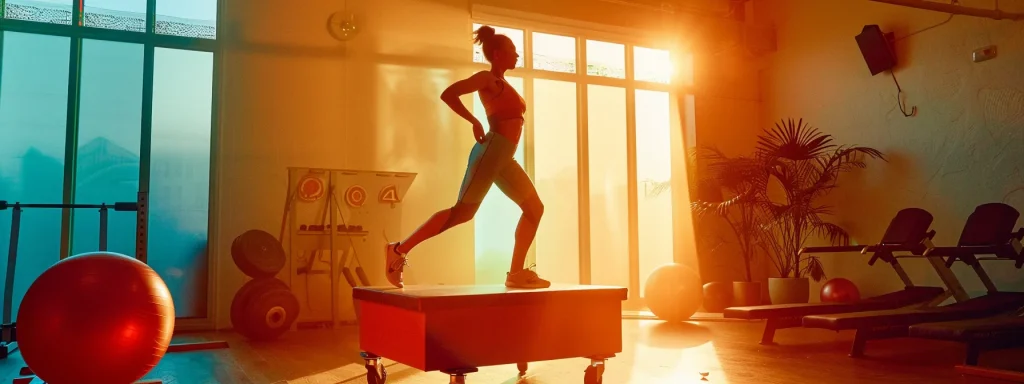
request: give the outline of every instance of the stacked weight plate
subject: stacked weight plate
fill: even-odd
[[[249,230],[235,238],[231,246],[231,254],[234,262],[242,272],[253,279],[242,286],[234,297],[231,307],[231,320],[235,330],[251,340],[266,341],[278,338],[292,326],[298,315],[299,303],[286,284],[275,277],[286,265],[286,255],[282,245],[272,234],[258,230]]]

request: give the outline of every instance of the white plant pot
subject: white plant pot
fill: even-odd
[[[805,303],[809,302],[809,287],[810,289],[809,279],[805,277],[799,278],[769,278],[769,294],[772,304],[788,304]]]

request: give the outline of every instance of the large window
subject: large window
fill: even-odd
[[[627,162],[622,160],[627,157],[626,106],[626,92],[624,88],[589,84],[588,89],[588,152],[599,156],[589,156],[590,247],[592,283],[628,287],[630,283],[629,256],[629,216],[628,169]]]
[[[152,266],[170,288],[178,318],[196,319],[176,322],[180,327],[209,327],[209,230],[215,71],[218,0],[0,0],[0,123],[5,136],[0,142],[0,200],[27,203],[93,204],[140,201],[143,212],[108,211],[106,250],[136,257]],[[100,249],[100,215],[96,209],[25,209],[22,214],[16,282],[13,290],[15,312],[28,286],[49,266],[64,257]],[[12,214],[0,210],[0,252],[7,252]],[[139,217],[149,219],[140,232]]]
[[[538,192],[545,206],[545,212],[535,241],[536,257],[539,273],[553,282],[572,284],[579,284],[579,186],[577,141],[576,84],[571,82],[545,79],[534,80],[533,102],[530,106],[533,118],[532,140],[533,148],[533,178]]]
[[[528,104],[525,135],[519,150],[546,208],[530,258],[541,275],[557,283],[629,286],[632,306],[642,305],[639,292],[653,268],[676,260],[676,230],[673,226],[673,204],[672,191],[664,189],[672,180],[672,133],[674,120],[671,115],[677,96],[672,84],[676,73],[685,81],[690,74],[674,71],[670,50],[627,39],[595,38],[585,31],[532,28],[527,25],[507,25],[487,23],[513,40],[521,56],[518,69],[510,72]],[[477,284],[493,284],[502,282],[512,248],[513,232],[521,211],[512,203],[490,196],[477,219]],[[472,60],[483,68],[487,65],[479,47],[475,48]],[[484,21],[479,19],[472,29],[478,29]],[[478,105],[475,113],[483,114]]]
[[[210,261],[207,253],[209,214],[213,103],[213,53],[163,48],[157,48],[155,52],[151,157],[150,168],[150,217],[149,264],[163,276],[175,301],[177,315],[183,317],[202,317],[207,306],[209,273],[206,268]]]
[[[12,202],[32,200],[58,202],[62,199],[64,184],[67,93],[69,38],[12,32],[2,32],[3,48],[0,52],[0,127],[4,127],[0,147],[0,199]],[[23,296],[32,282],[48,267],[59,260],[62,213],[58,210],[23,211],[17,252],[19,256],[16,266],[12,310],[15,317]],[[6,255],[10,246],[11,210],[0,211],[0,254]],[[0,270],[6,274],[7,262],[2,262]]]
[[[76,159],[74,203],[89,204],[135,201],[139,190],[143,81],[144,46],[137,44],[86,39],[82,43],[82,55],[78,137]],[[108,220],[108,251],[130,255],[135,253],[135,234],[136,216],[127,212],[112,212]],[[96,210],[83,210],[74,211],[71,254],[77,254],[98,250],[99,219]]]
[[[6,19],[54,24],[73,25],[72,20],[82,20],[78,25],[105,29],[147,33],[147,21],[155,18],[155,27],[153,33],[194,38],[216,39],[217,12],[218,0],[156,0],[156,15],[147,15],[148,0],[86,0],[84,8],[78,8],[83,0],[5,0],[2,17]],[[83,13],[76,18],[77,12],[76,7]]]

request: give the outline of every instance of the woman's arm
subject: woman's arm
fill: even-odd
[[[460,96],[478,91],[487,88],[493,80],[493,75],[486,71],[481,71],[468,78],[456,82],[443,91],[440,97],[450,108],[460,116],[469,122],[475,125],[480,123],[476,117],[470,112],[460,100]]]

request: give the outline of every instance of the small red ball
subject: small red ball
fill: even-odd
[[[822,287],[820,293],[820,301],[826,303],[846,303],[855,301],[860,299],[860,294],[856,285],[848,279],[842,278],[834,278],[827,281]]]

